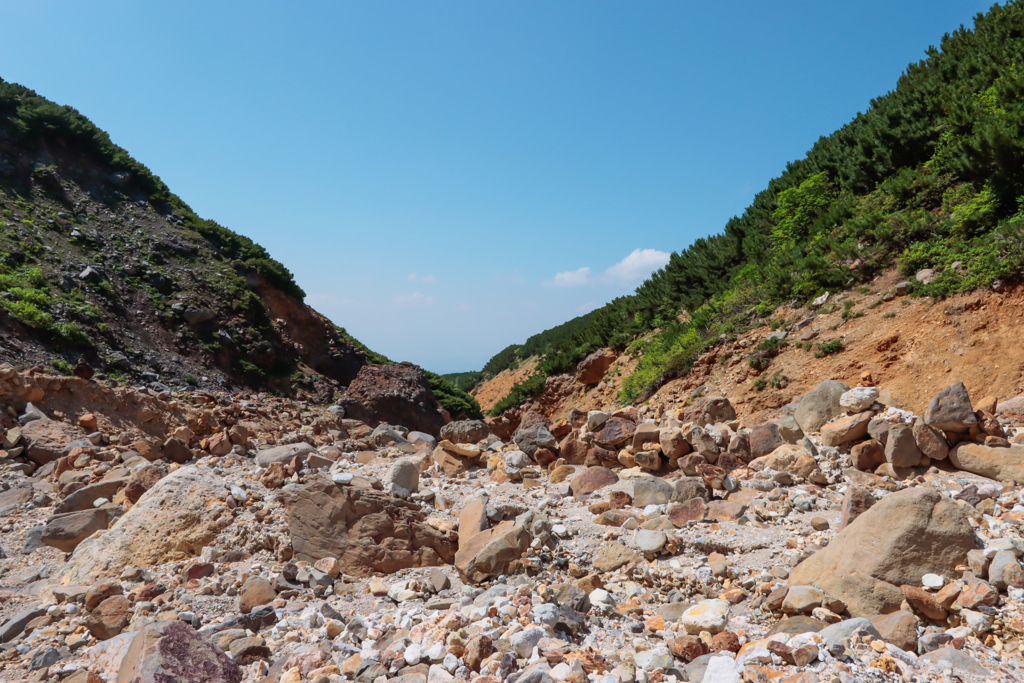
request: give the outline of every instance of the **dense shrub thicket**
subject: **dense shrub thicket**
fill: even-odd
[[[928,266],[940,272],[931,284],[914,286],[917,294],[944,296],[1014,277],[1024,265],[1024,26],[1024,1],[1018,0],[976,16],[974,30],[961,28],[926,51],[927,58],[908,66],[894,90],[872,101],[868,110],[817,143],[758,194],[742,215],[729,220],[721,233],[698,240],[677,254],[630,296],[619,298],[597,311],[531,338],[535,343],[504,349],[485,366],[484,374],[492,375],[533,353],[545,355],[536,375],[517,387],[492,412],[496,414],[542,390],[545,376],[571,368],[589,351],[606,346],[643,354],[638,369],[626,382],[620,399],[628,402],[643,398],[669,379],[687,372],[702,349],[767,318],[781,302],[803,303],[824,292],[842,289],[895,265],[908,275]]]

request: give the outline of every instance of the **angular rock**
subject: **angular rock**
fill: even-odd
[[[65,584],[90,585],[100,578],[118,573],[127,565],[145,567],[198,556],[204,546],[210,545],[217,536],[234,518],[225,501],[229,493],[221,479],[206,469],[191,466],[181,468],[160,480],[108,531],[95,533],[76,548],[67,565],[61,582]]]
[[[872,493],[867,489],[855,486],[849,486],[846,491],[841,506],[841,512],[840,531],[846,528],[862,514],[875,504],[876,500]]]
[[[455,559],[456,543],[426,522],[426,514],[419,506],[375,490],[338,485],[322,476],[311,477],[301,489],[286,489],[279,495],[287,514],[288,527],[295,560],[304,560],[311,563],[326,557],[336,557],[344,573],[365,576],[375,572],[392,573],[400,569],[433,566],[450,563]]]
[[[24,455],[37,464],[44,465],[55,460],[62,455],[66,446],[75,440],[82,439],[86,436],[83,430],[76,426],[60,421],[45,419],[36,419],[21,427],[21,438],[26,450]]]
[[[93,508],[93,509],[53,516],[48,520],[41,533],[40,541],[44,544],[58,549],[66,553],[71,553],[83,541],[94,533],[108,528],[111,520],[110,510],[103,508]]]
[[[978,422],[966,388],[962,382],[959,382],[941,391],[931,399],[925,414],[925,423],[943,431],[962,433],[967,431]]]
[[[767,468],[781,472],[785,472],[806,478],[813,472],[818,469],[817,464],[813,457],[801,447],[789,444],[784,444],[768,455],[757,458],[749,463],[750,468],[759,471]]]
[[[673,500],[676,491],[671,484],[660,478],[648,476],[637,477],[633,482],[633,506],[641,508],[651,505],[660,505],[667,504]]]
[[[840,404],[840,398],[849,388],[846,384],[833,380],[823,380],[817,387],[802,398],[794,416],[797,422],[804,433],[820,431],[821,427],[831,420],[842,415],[843,408]]]
[[[895,468],[915,467],[921,462],[922,453],[918,447],[911,427],[904,424],[895,424],[890,427],[885,448],[885,460]]]
[[[242,683],[243,671],[228,655],[206,640],[196,631],[180,621],[158,621],[143,627],[134,637],[118,667],[116,683],[228,683]]]
[[[918,620],[911,612],[903,611],[897,611],[889,614],[874,617],[870,620],[881,635],[883,640],[896,646],[905,651],[916,651],[917,639],[917,630]]]
[[[521,428],[515,435],[513,440],[519,448],[530,456],[534,457],[538,449],[543,448],[554,451],[558,449],[558,442],[543,423],[536,423],[525,428]]]
[[[360,421],[372,427],[384,423],[403,426],[412,431],[420,431],[437,437],[445,423],[438,403],[421,368],[411,363],[403,362],[391,365],[366,365],[361,368],[338,403],[345,411],[346,417]]]
[[[291,463],[294,458],[298,457],[300,462],[305,460],[308,455],[314,453],[315,449],[308,443],[301,442],[297,443],[279,446],[263,450],[258,453],[256,457],[256,461],[259,466],[263,468],[267,468],[273,463],[279,463],[285,465]]]
[[[604,348],[590,354],[579,363],[576,370],[576,381],[585,385],[591,385],[596,384],[602,380],[610,367],[613,365],[616,359],[616,355],[612,349]]]
[[[451,422],[443,426],[440,431],[440,438],[447,440],[453,443],[478,443],[489,436],[490,431],[486,423],[481,420],[463,420]]]
[[[613,471],[604,467],[588,467],[573,478],[570,484],[570,489],[574,496],[582,496],[587,495],[607,486],[612,485],[619,481],[618,475]]]
[[[886,462],[885,455],[885,450],[881,443],[873,439],[869,439],[855,445],[851,448],[849,460],[851,466],[859,470],[868,471],[872,471],[880,465]]]
[[[845,392],[841,395],[839,400],[840,406],[853,413],[860,413],[869,410],[879,396],[879,392],[877,388],[873,387],[865,387],[857,386]]]
[[[973,530],[960,507],[931,488],[921,487],[903,490],[884,497],[836,536],[829,545],[799,564],[789,575],[789,585],[815,585],[831,596],[843,600],[853,616],[869,616],[887,613],[899,608],[904,598],[897,587],[904,584],[920,585],[923,574],[952,575],[975,544]]]
[[[927,457],[933,460],[943,460],[947,458],[949,451],[949,446],[944,434],[937,428],[926,424],[919,418],[914,421],[912,432],[919,450]]]
[[[257,577],[250,577],[242,586],[239,592],[239,612],[244,615],[248,614],[265,605],[269,605],[277,597],[277,593],[271,584],[263,578]]]
[[[840,418],[821,427],[821,436],[823,445],[833,447],[865,438],[868,432],[868,424],[871,419],[871,412],[864,412]]]
[[[596,432],[593,432],[594,439],[597,444],[612,449],[617,448],[625,444],[631,440],[636,430],[636,426],[635,422],[624,418],[612,417],[605,422]]]
[[[767,423],[754,428],[749,435],[749,443],[750,453],[753,458],[757,458],[771,453],[787,442],[782,436],[780,428],[775,423]]]
[[[687,633],[693,635],[697,635],[704,630],[714,635],[726,629],[729,617],[731,606],[726,600],[718,599],[702,600],[702,602],[686,610],[680,620]]]
[[[700,426],[710,425],[729,422],[736,419],[736,412],[728,398],[720,396],[708,396],[699,398],[686,412],[686,421],[691,421]]]
[[[464,581],[478,583],[490,577],[510,573],[510,565],[521,557],[528,548],[532,540],[530,525],[533,520],[532,513],[525,513],[515,519],[502,522],[494,528],[482,531],[471,537],[467,543],[460,543],[458,550],[454,557],[455,566]]]
[[[605,573],[613,571],[629,563],[636,557],[633,551],[619,543],[614,541],[603,544],[600,550],[593,560],[593,564],[594,570],[600,573]]]

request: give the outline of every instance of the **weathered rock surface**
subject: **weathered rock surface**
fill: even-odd
[[[1024,482],[1024,445],[1012,444],[1008,447],[991,447],[979,444],[964,442],[953,448],[949,453],[949,461],[957,468],[999,481],[1007,481]]]
[[[897,587],[904,584],[920,585],[922,576],[927,573],[951,576],[975,545],[974,532],[962,510],[952,501],[930,488],[918,487],[891,494],[876,503],[836,536],[828,546],[802,562],[790,574],[789,585],[816,585],[830,596],[843,600],[853,616],[871,616],[897,610],[904,598]]]
[[[413,364],[404,362],[391,365],[366,365],[361,368],[338,404],[344,408],[346,417],[361,421],[373,427],[382,422],[401,425],[411,430],[419,431],[438,436],[445,422],[436,399],[428,385],[422,369]]]
[[[532,537],[529,526],[533,519],[533,513],[526,513],[515,519],[502,522],[495,527],[475,534],[466,543],[461,544],[453,559],[461,577],[466,581],[477,583],[493,576],[508,573],[510,564],[521,558],[524,551],[529,547]]]
[[[967,432],[977,421],[967,390],[961,381],[942,391],[932,398],[927,408],[924,419],[925,423],[943,431],[956,432]]]
[[[821,427],[831,420],[842,415],[844,409],[840,403],[841,396],[850,389],[846,384],[833,380],[823,380],[817,387],[802,398],[794,416],[801,429],[806,433],[819,431]]]
[[[134,637],[118,667],[116,683],[240,683],[243,677],[242,670],[227,654],[206,640],[194,629],[179,621],[160,621],[144,626]]]
[[[287,511],[288,527],[295,559],[313,562],[326,557],[336,557],[345,573],[362,576],[375,572],[392,573],[400,569],[449,564],[455,559],[456,542],[425,522],[426,516],[419,506],[374,490],[339,485],[321,476],[312,478],[302,489],[282,491],[281,500]]]
[[[179,469],[162,479],[141,497],[136,505],[110,530],[95,534],[79,545],[70,559],[61,581],[65,585],[88,585],[102,577],[111,575],[128,565],[144,567],[197,556],[233,519],[225,500],[228,494],[223,481],[208,470],[192,466]]]
[[[614,363],[616,359],[616,355],[612,349],[605,348],[591,353],[580,362],[577,367],[576,380],[582,384],[587,385],[591,385],[596,384],[602,380],[609,369]]]

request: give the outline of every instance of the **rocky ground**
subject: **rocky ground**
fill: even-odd
[[[825,380],[766,422],[737,418],[737,407],[724,396],[696,396],[681,408],[668,403],[571,413],[557,422],[530,411],[484,422],[430,422],[401,426],[393,416],[414,414],[365,388],[357,401],[329,407],[270,397],[135,388],[2,366],[0,370],[3,440],[0,456],[0,681],[196,681],[478,683],[644,683],[755,681],[1021,680],[1024,589],[1020,520],[1024,515],[1024,397],[998,402],[953,383],[915,412],[892,404],[891,391]]]

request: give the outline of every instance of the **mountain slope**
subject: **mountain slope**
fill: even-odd
[[[354,378],[363,364],[392,362],[370,351],[302,301],[304,295],[288,270],[257,244],[215,222],[200,218],[155,176],[74,109],[50,102],[24,87],[0,81],[0,359],[20,366],[50,365],[63,372],[89,367],[118,379],[184,386],[266,388],[283,394],[301,391],[328,401]],[[429,372],[428,381],[450,414],[476,414],[474,399]]]
[[[870,108],[833,134],[820,139],[806,156],[788,165],[740,216],[729,221],[722,233],[698,240],[680,252],[628,297],[623,297],[590,314],[586,325],[563,335],[553,330],[536,336],[558,340],[543,351],[537,374],[516,387],[490,411],[494,413],[515,406],[543,389],[546,377],[571,370],[586,354],[605,346],[643,357],[619,395],[624,403],[642,399],[673,378],[686,374],[701,353],[756,326],[774,320],[777,307],[788,302],[805,303],[821,295],[863,282],[895,266],[907,277],[927,268],[933,275],[911,283],[912,293],[940,297],[1016,278],[1024,262],[1024,102],[1024,24],[1024,2],[1011,2],[976,17],[974,30],[962,28],[927,50],[927,58],[909,66],[893,91],[872,101]],[[512,348],[499,353],[487,366],[494,375],[522,359]]]

